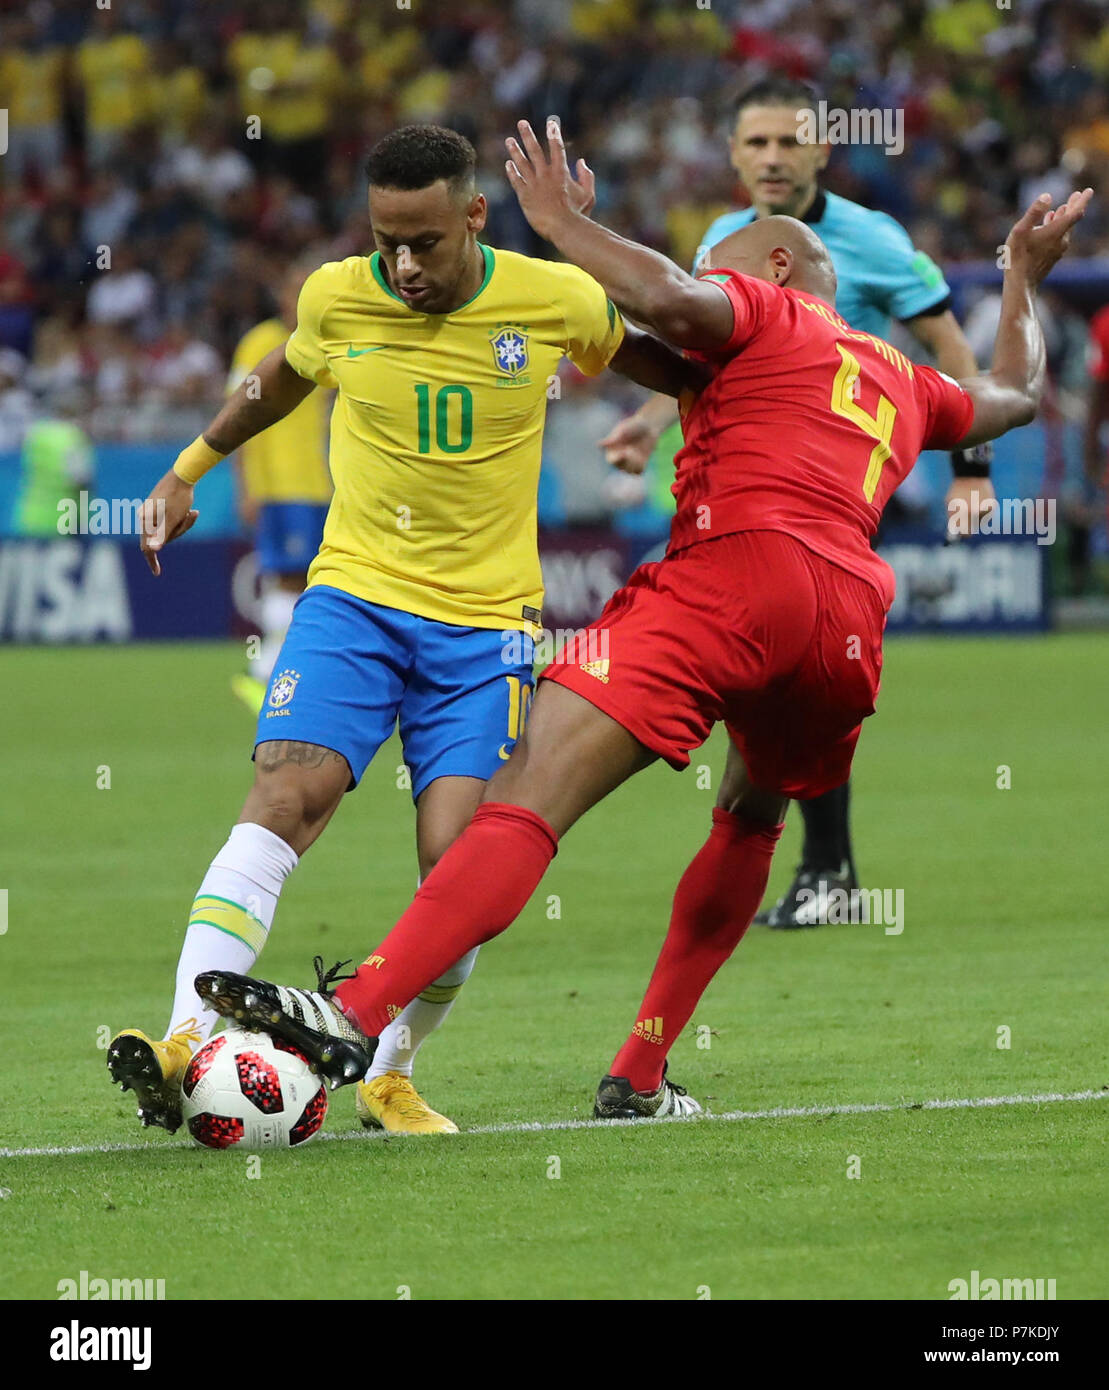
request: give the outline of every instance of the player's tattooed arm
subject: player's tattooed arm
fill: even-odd
[[[300,376],[287,362],[283,343],[274,349],[245,377],[204,432],[203,439],[216,452],[226,455],[290,413],[315,387],[315,383]]]
[[[1005,244],[1008,253],[1002,293],[1001,314],[990,371],[960,383],[974,401],[975,415],[971,429],[956,446],[962,448],[998,437],[1014,427],[1028,423],[1035,417],[1042,392],[1045,367],[1044,340],[1035,307],[1036,289],[1068,248],[1071,229],[1083,215],[1093,193],[1090,188],[1075,193],[1059,208],[1051,209],[1051,195],[1041,194],[1014,226]]]
[[[284,345],[274,349],[244,378],[204,433],[183,451],[171,469],[161,478],[144,503],[140,547],[154,576],[161,572],[159,555],[163,548],[191,528],[199,515],[193,504],[195,482],[211,467],[267,427],[291,412],[316,386],[298,375],[286,362]]]
[[[715,284],[693,278],[665,256],[619,236],[580,213],[582,167],[579,161],[578,180],[570,173],[557,117],[547,123],[548,153],[544,151],[527,121],[518,122],[519,140],[508,138],[506,172],[530,225],[569,259],[598,280],[617,307],[676,346],[710,350],[727,344],[734,330],[734,314],[730,300]]]
[[[626,324],[625,338],[608,364],[611,369],[642,386],[670,397],[678,397],[686,390],[700,391],[710,378],[706,369],[684,357],[657,338]]]

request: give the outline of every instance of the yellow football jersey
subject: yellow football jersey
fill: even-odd
[[[32,52],[14,48],[0,54],[0,90],[3,94],[8,111],[8,117],[12,129],[50,125],[59,120],[62,114],[62,90],[66,52],[62,48],[52,47],[38,52]]]
[[[239,451],[245,491],[260,502],[328,502],[333,492],[326,459],[328,395],[314,391],[288,415],[248,441]],[[247,331],[235,350],[228,382],[229,392],[234,390],[263,357],[286,341],[290,333],[280,319],[272,318]]]
[[[145,40],[134,34],[118,33],[105,39],[90,38],[82,42],[76,49],[76,65],[85,91],[86,119],[91,129],[98,132],[128,131],[147,116],[146,104],[147,86],[145,79],[150,66],[150,50]]]
[[[445,622],[474,627],[527,629],[540,620],[542,585],[537,548],[536,496],[548,389],[563,355],[592,376],[605,367],[623,340],[624,324],[598,283],[579,269],[482,246],[486,273],[476,296],[450,314],[426,314],[408,307],[388,286],[377,254],[325,264],[305,281],[298,304],[298,324],[286,347],[287,361],[301,375],[338,390],[331,428],[330,461],[335,490],[320,552],[309,570],[308,584],[327,584],[375,603]]]

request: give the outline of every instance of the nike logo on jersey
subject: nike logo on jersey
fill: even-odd
[[[381,350],[388,345],[383,345],[366,349],[355,350],[352,343],[348,347],[346,355],[349,358],[354,358]]]

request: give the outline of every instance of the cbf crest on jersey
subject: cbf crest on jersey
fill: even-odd
[[[501,327],[491,338],[491,345],[498,370],[512,377],[516,377],[525,371],[528,365],[528,333],[515,326],[510,325]]]
[[[268,704],[274,709],[279,709],[288,704],[293,696],[300,677],[300,673],[290,669],[285,669],[272,684],[269,695]]]

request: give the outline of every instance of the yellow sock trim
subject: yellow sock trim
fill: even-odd
[[[263,923],[240,905],[212,895],[202,895],[195,899],[189,918],[189,925],[202,924],[211,926],[237,938],[257,953],[262,950],[269,932]]]
[[[451,1002],[462,988],[462,983],[449,986],[441,986],[434,984],[427,987],[418,997],[421,1001],[437,1004],[445,1004]]]

